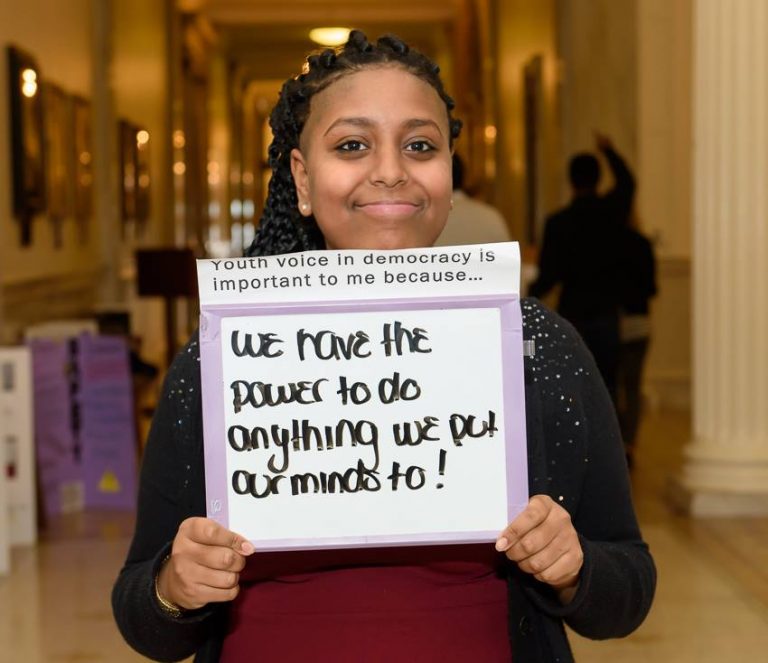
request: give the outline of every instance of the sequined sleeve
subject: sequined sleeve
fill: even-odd
[[[141,471],[136,528],[127,558],[114,587],[112,596],[113,610],[117,624],[127,642],[140,653],[155,660],[174,661],[188,657],[210,643],[221,631],[222,610],[211,606],[176,619],[161,609],[154,595],[154,578],[160,563],[169,550],[180,523],[188,517],[205,515],[204,476],[198,340],[196,334],[174,361],[167,375],[146,445]]]
[[[632,501],[624,450],[613,405],[592,357],[577,333],[569,323],[534,300],[523,300],[524,337],[535,342],[536,353],[526,360],[526,409],[529,453],[529,481],[531,494],[547,494],[568,510],[580,539],[585,558],[578,592],[570,604],[563,606],[547,586],[524,575],[519,577],[529,599],[545,615],[565,622],[583,636],[594,638],[622,637],[637,628],[649,611],[655,589],[656,576],[654,563],[639,528]]]

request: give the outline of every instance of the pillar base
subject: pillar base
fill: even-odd
[[[759,517],[768,516],[768,492],[737,492],[697,488],[691,487],[678,477],[673,477],[668,482],[665,492],[665,499],[672,508],[688,516],[695,517]]]

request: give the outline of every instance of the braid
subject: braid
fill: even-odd
[[[378,39],[375,45],[370,43],[363,32],[354,29],[345,45],[338,49],[327,49],[309,56],[300,75],[285,82],[281,90],[278,102],[270,115],[270,125],[274,137],[268,152],[268,162],[272,171],[266,203],[255,239],[246,254],[252,256],[272,255],[325,248],[324,238],[313,216],[303,217],[298,210],[298,198],[290,167],[291,151],[299,146],[300,136],[309,114],[311,98],[343,76],[372,66],[394,64],[423,80],[434,88],[445,104],[449,122],[451,143],[459,136],[462,121],[452,117],[451,112],[456,104],[446,92],[439,76],[439,67],[424,55],[412,49],[396,36],[386,35]]]

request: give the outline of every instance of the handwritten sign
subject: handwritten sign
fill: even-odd
[[[489,541],[524,507],[528,498],[522,372],[522,330],[518,296],[519,256],[516,243],[394,251],[323,251],[273,257],[198,261],[201,302],[201,350],[208,515],[249,538],[262,550],[352,546]]]

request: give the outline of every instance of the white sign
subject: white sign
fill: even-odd
[[[313,301],[351,301],[464,296],[519,295],[520,271],[518,243],[507,243],[393,251],[352,250],[346,251],[312,251],[279,256],[197,261],[200,306],[230,304],[282,304]]]
[[[9,537],[11,545],[32,545],[37,539],[34,454],[32,378],[31,352],[25,347],[0,348],[0,470],[6,479]]]
[[[209,515],[266,549],[491,541],[528,502],[522,362],[522,332],[518,298],[519,260],[516,244],[507,244],[400,251],[330,251],[266,258],[266,264],[244,263],[242,269],[224,267],[224,261],[199,261],[206,482]],[[222,268],[239,288],[220,290]],[[276,285],[272,290],[252,291],[254,279]],[[285,273],[301,268],[304,274],[281,286]],[[431,282],[414,287],[425,268]]]

